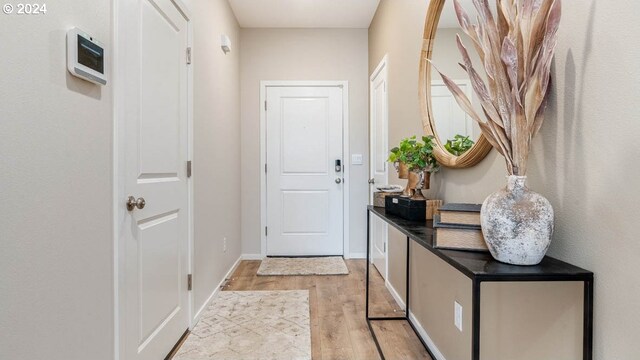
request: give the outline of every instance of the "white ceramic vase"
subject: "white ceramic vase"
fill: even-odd
[[[507,177],[507,186],[487,197],[482,205],[481,214],[482,231],[488,247],[492,255],[496,260],[506,263],[518,265],[536,265],[543,259],[550,245],[554,226],[554,214],[552,206],[546,198],[539,194],[529,190],[526,186],[526,176],[518,176],[512,175]]]

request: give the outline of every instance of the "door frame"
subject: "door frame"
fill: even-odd
[[[369,179],[375,178],[375,170],[374,157],[372,154],[375,148],[373,133],[374,129],[373,117],[375,104],[374,103],[374,80],[380,75],[384,75],[385,86],[388,86],[388,54],[385,54],[380,62],[371,74],[369,80],[369,103],[370,107],[369,114],[369,157],[370,161],[369,166]],[[384,263],[384,272],[383,276],[386,282],[388,282],[389,256],[388,257],[389,245],[389,232],[387,224],[385,223],[386,232],[384,235],[385,256]],[[385,89],[385,101],[384,126],[384,131],[386,135],[386,146],[389,147],[389,102],[388,89]],[[372,263],[366,265],[369,266],[374,263],[373,250],[373,245],[371,248],[367,249]],[[389,181],[389,166],[385,165],[385,177],[386,185]],[[371,189],[369,189],[369,199],[370,205],[373,205],[373,198]],[[374,218],[369,227],[375,227],[374,221],[379,221]],[[370,228],[369,231],[373,230]]]
[[[113,283],[114,355],[115,360],[123,359],[122,337],[124,333],[121,328],[122,324],[121,319],[126,315],[122,305],[125,301],[124,244],[124,239],[121,235],[121,226],[127,213],[124,206],[125,196],[125,132],[123,99],[124,93],[123,80],[124,76],[121,64],[125,61],[121,34],[126,34],[126,29],[122,28],[119,19],[126,16],[123,9],[120,5],[129,0],[112,0],[113,11],[112,22],[113,29],[112,36],[112,48],[113,114],[113,151],[112,155],[113,161],[112,167],[113,171],[113,214]],[[187,154],[188,160],[193,160],[193,61],[187,68],[187,139],[188,145]],[[194,210],[193,177],[188,177],[187,181],[188,211],[188,259],[187,263],[188,273],[193,274],[193,260],[194,256],[193,235],[193,214]],[[188,47],[193,48],[193,19],[189,7],[181,0],[170,0],[187,20]],[[188,291],[188,305],[189,329],[195,327],[193,291]]]
[[[374,168],[372,152],[375,147],[373,140],[372,134],[374,127],[372,114],[374,113],[373,92],[373,82],[381,72],[384,76],[385,86],[388,86],[388,54],[385,54],[381,61],[377,66],[370,76],[369,83],[369,103],[370,107],[369,114],[369,157],[370,161],[369,166],[369,179],[373,178],[374,174]],[[384,130],[387,138],[386,141],[387,148],[389,144],[389,102],[388,89],[385,90],[385,102],[386,104],[384,118],[385,123]],[[385,166],[386,181],[388,184],[389,178],[389,167]],[[369,203],[373,201],[370,190],[369,195]]]
[[[343,187],[343,256],[346,260],[350,258],[349,242],[349,233],[350,229],[349,220],[350,169],[349,134],[349,86],[348,81],[260,81],[260,170],[260,212],[261,256],[262,258],[266,257],[267,241],[267,236],[264,230],[267,225],[267,190],[265,166],[266,166],[266,112],[265,105],[267,93],[267,88],[272,87],[338,87],[342,89],[343,113],[343,126],[342,143],[343,157],[342,161],[343,165],[343,184],[347,185]]]

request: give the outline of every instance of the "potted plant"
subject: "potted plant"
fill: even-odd
[[[408,155],[409,151],[415,146],[416,141],[415,137],[402,139],[399,145],[391,149],[388,159],[394,166],[400,179],[404,179],[409,180],[403,192],[403,195],[409,197],[413,195],[412,188],[412,184],[414,176],[410,176],[409,170],[407,164],[409,160]]]
[[[473,147],[474,141],[470,139],[470,136],[464,136],[459,134],[454,136],[454,139],[448,139],[444,146],[447,151],[452,154],[456,156],[460,156],[461,155]]]
[[[419,175],[421,186],[417,186],[412,199],[416,199],[421,200],[425,199],[421,190],[430,188],[430,178],[431,174],[437,172],[440,168],[439,164],[435,158],[433,150],[435,143],[435,138],[432,136],[422,136],[422,142],[418,141],[415,144],[408,154],[408,165],[409,171]]]
[[[389,161],[397,165],[400,173],[401,166],[405,166],[409,174],[409,182],[407,187],[414,190],[412,195],[412,199],[420,200],[425,199],[420,189],[429,189],[430,183],[430,174],[439,171],[439,165],[434,155],[433,151],[435,140],[433,136],[423,136],[421,141],[417,140],[416,136],[412,136],[401,141],[398,147],[393,148],[390,152]]]
[[[480,77],[461,39],[457,36],[457,45],[463,59],[462,67],[470,76],[473,89],[483,105],[483,117],[475,111],[465,93],[448,77],[440,73],[445,83],[463,110],[479,124],[482,132],[495,149],[504,156],[508,175],[506,187],[488,196],[482,205],[481,222],[484,238],[493,257],[502,262],[520,265],[536,265],[542,260],[550,244],[554,226],[554,211],[548,200],[541,195],[532,191],[525,185],[528,159],[532,139],[539,130],[543,122],[550,81],[550,70],[557,41],[561,10],[561,0],[498,0],[495,15],[488,1],[473,1],[478,13],[477,24],[473,24],[470,17],[457,0],[453,0],[458,21],[465,34],[472,39],[474,48],[482,60],[482,65],[487,76],[486,81]]]

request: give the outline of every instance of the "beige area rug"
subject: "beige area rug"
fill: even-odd
[[[349,273],[348,269],[342,257],[335,257],[281,258],[276,257],[263,259],[261,264],[256,275],[264,276],[283,275],[345,275]]]
[[[310,315],[309,310],[309,290],[297,290],[295,291],[222,291],[205,311],[200,320],[177,353],[174,360],[284,360],[296,360],[311,359]]]

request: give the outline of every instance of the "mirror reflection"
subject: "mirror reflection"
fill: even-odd
[[[390,291],[390,287],[386,284],[384,276],[385,271],[381,268],[380,264],[370,263],[369,266],[369,316],[378,318],[382,317],[387,318],[401,317],[405,316],[404,307],[404,295],[394,294]],[[402,285],[401,281],[400,281],[394,286]],[[404,294],[404,286],[401,290],[395,290],[400,291]],[[402,304],[398,303],[400,300]]]
[[[462,110],[451,93],[444,84],[441,78],[436,73],[431,80],[431,108],[437,137],[446,150],[453,155],[458,156],[469,150],[480,136],[481,132],[478,124]],[[456,36],[459,35],[463,43],[468,50],[473,50],[473,44],[461,28],[456,17],[453,1],[446,1],[440,17],[433,46],[432,63],[442,72],[450,76],[461,89],[466,92],[478,114],[483,112],[479,100],[473,91],[469,76],[459,64],[462,59],[456,43]],[[472,0],[459,1],[463,7],[468,10],[471,18],[476,17]],[[481,60],[475,51],[468,51],[474,64],[481,64]],[[486,75],[480,74],[481,78]]]

